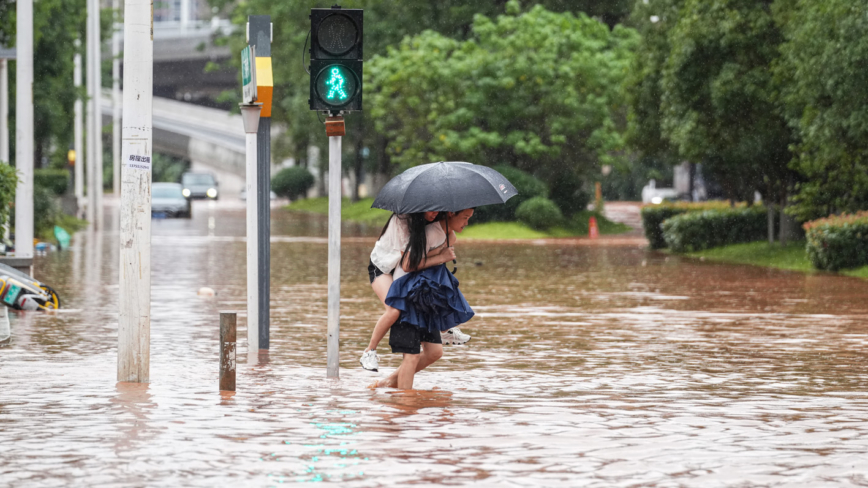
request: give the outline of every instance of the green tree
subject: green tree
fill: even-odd
[[[799,184],[793,213],[805,220],[837,213],[868,209],[868,124],[868,85],[864,82],[868,76],[868,27],[868,0],[777,0],[776,13],[784,29],[786,40],[781,47],[781,57],[775,71],[781,80],[782,94],[790,124],[802,139],[796,146],[792,166],[807,179]]]
[[[770,69],[778,54],[783,38],[770,9],[770,1],[740,0],[684,0],[676,22],[667,35],[669,51],[660,82],[662,115],[660,121],[661,132],[677,150],[679,155],[691,161],[702,162],[730,198],[751,201],[753,190],[760,190],[767,196],[780,189],[788,177],[787,165],[791,158],[788,147],[793,138],[774,95],[778,89]]]
[[[632,30],[618,26],[610,31],[607,26],[582,14],[555,13],[538,6],[522,14],[512,2],[510,14],[491,19],[480,15],[474,18],[472,38],[462,42],[431,31],[404,39],[397,47],[390,48],[387,55],[373,58],[366,73],[367,101],[377,131],[387,141],[386,154],[400,169],[435,160],[465,160],[492,165],[504,163],[532,172],[550,183],[565,173],[587,174],[615,160],[624,143],[618,123],[623,119],[620,90],[637,38]]]

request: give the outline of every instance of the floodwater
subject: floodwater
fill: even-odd
[[[461,287],[478,315],[461,329],[475,336],[467,346],[446,346],[443,360],[416,376],[416,391],[369,390],[366,386],[400,364],[383,343],[380,373],[362,371],[357,361],[380,310],[364,271],[376,228],[346,227],[342,256],[341,379],[326,380],[326,223],[319,217],[273,212],[271,350],[249,359],[240,317],[237,393],[218,393],[218,311],[245,307],[244,208],[197,201],[194,220],[154,220],[150,384],[116,384],[117,232],[76,234],[72,250],[37,258],[36,275],[59,290],[66,308],[56,313],[11,314],[12,340],[0,352],[0,486],[271,486],[299,482],[332,482],[351,487],[417,485],[528,486],[868,486],[868,299],[868,281],[829,275],[811,275],[685,260],[646,251],[628,238],[590,247],[582,242],[458,243]],[[217,291],[216,298],[200,298],[195,292],[205,285]]]

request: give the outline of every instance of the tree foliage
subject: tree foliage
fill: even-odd
[[[799,184],[794,212],[804,220],[836,213],[868,209],[868,85],[865,81],[868,77],[868,0],[778,0],[776,7],[778,17],[784,28],[786,40],[781,47],[782,56],[776,68],[789,121],[801,139],[796,146],[793,165],[806,179]]]
[[[491,19],[476,15],[471,38],[463,42],[429,31],[405,39],[385,55],[373,58],[366,73],[366,100],[377,131],[388,141],[388,156],[401,168],[438,160],[462,160],[491,165],[505,163],[534,173],[550,183],[566,173],[586,174],[613,160],[624,145],[621,130],[622,110],[620,89],[637,39],[634,31],[619,26],[610,31],[607,26],[582,14],[555,13],[538,6],[525,13],[515,13]]]

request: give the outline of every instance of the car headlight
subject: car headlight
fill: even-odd
[[[217,195],[217,189],[213,188],[209,188],[206,193],[209,198],[215,198]]]
[[[661,204],[663,200],[661,197],[653,197],[651,200],[652,204]]]
[[[191,191],[190,190],[185,188],[185,189],[182,190],[182,194],[184,197],[188,197],[191,195]]]

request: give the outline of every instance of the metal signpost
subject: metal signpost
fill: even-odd
[[[248,202],[253,194],[259,211],[257,215],[258,221],[258,313],[259,349],[269,349],[270,345],[270,227],[271,159],[271,115],[273,87],[271,57],[272,23],[269,15],[253,15],[248,17],[247,33],[248,42],[253,49],[254,64],[253,68],[256,99],[261,105],[260,117],[257,134],[257,193],[252,194],[248,193]]]
[[[259,188],[257,174],[257,135],[260,119],[261,105],[257,100],[255,48],[247,45],[242,51],[242,88],[243,100],[240,105],[246,136],[246,219],[247,240],[246,247],[247,269],[247,314],[248,328],[247,332],[249,357],[255,358],[260,347],[259,266],[259,241],[260,237],[259,226],[257,193]]]

